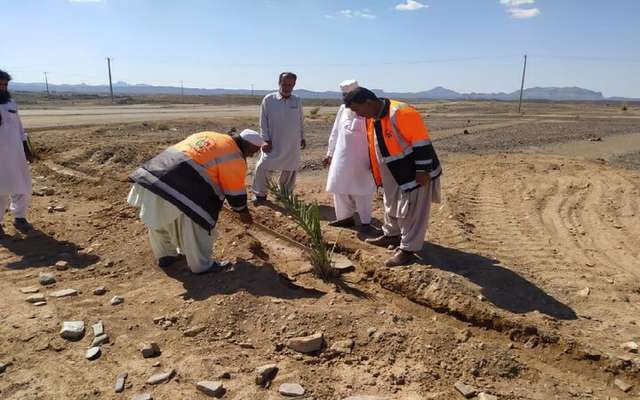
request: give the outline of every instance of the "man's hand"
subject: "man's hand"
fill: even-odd
[[[323,167],[326,168],[331,165],[332,158],[331,156],[327,156],[323,159],[322,164],[323,162]]]
[[[266,153],[270,153],[272,150],[272,142],[270,141],[266,141],[266,144],[262,146],[262,151]]]
[[[303,151],[306,147],[306,141],[305,139],[301,139],[300,146],[302,150],[303,148]]]
[[[424,186],[428,184],[430,182],[431,178],[429,173],[425,171],[418,171],[420,172],[416,172],[416,181],[420,186]]]
[[[240,212],[239,215],[240,221],[245,225],[250,225],[253,223],[253,219],[249,211],[247,210]]]

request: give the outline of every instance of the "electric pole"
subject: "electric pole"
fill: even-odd
[[[251,84],[251,95],[253,98],[254,94],[254,84]]]
[[[47,95],[50,95],[49,87],[48,85],[47,72],[44,72],[45,82],[45,84]]]
[[[525,80],[527,61],[527,56],[525,53],[524,58],[524,65],[523,69],[521,87],[520,91],[519,104],[518,111],[520,114],[522,105],[523,93]]]
[[[185,96],[184,95],[184,89],[183,82],[181,79],[180,83],[181,81],[181,97]]]
[[[113,89],[112,83],[111,64],[111,58],[109,57],[106,58],[108,65],[108,74],[109,78],[110,94],[112,104],[114,102]]]

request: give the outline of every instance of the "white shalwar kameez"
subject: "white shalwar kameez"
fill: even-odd
[[[357,210],[361,224],[369,224],[371,219],[373,195],[376,191],[376,187],[371,170],[367,138],[366,119],[358,116],[342,104],[338,110],[329,141],[327,156],[332,157],[328,175],[326,190],[333,194],[336,219],[340,220],[352,217]]]
[[[215,228],[210,232],[203,228],[172,204],[135,182],[127,198],[129,204],[140,209],[139,216],[142,222],[147,226],[151,249],[157,259],[164,257],[184,254],[189,268],[195,273],[202,273],[211,268],[213,261],[210,257],[215,237]]]
[[[16,103],[10,99],[6,104],[0,104],[0,224],[9,205],[14,218],[25,218],[31,201],[32,187],[31,174],[24,151],[22,142],[27,139],[27,135],[23,128],[18,112]]]

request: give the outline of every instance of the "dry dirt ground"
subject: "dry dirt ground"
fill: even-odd
[[[74,126],[74,109],[60,110],[44,124],[45,111],[31,110],[23,116],[41,158],[32,165],[35,194],[30,219],[37,230],[26,236],[15,231],[8,216],[4,222],[8,237],[0,241],[0,364],[0,399],[130,399],[145,392],[157,399],[205,399],[194,384],[228,372],[231,379],[222,379],[226,399],[278,399],[281,383],[302,384],[307,399],[341,399],[359,394],[388,399],[463,399],[453,386],[461,382],[500,399],[632,399],[640,397],[640,358],[620,345],[640,341],[640,172],[640,112],[633,108],[623,113],[618,105],[527,103],[524,116],[516,114],[513,103],[471,102],[419,104],[445,167],[443,204],[435,206],[427,240],[416,264],[391,270],[381,266],[390,251],[365,245],[354,230],[325,227],[326,240],[357,266],[339,282],[325,283],[311,275],[301,246],[307,238],[276,205],[252,209],[258,223],[247,231],[228,213],[221,214],[214,257],[233,262],[228,272],[194,277],[183,262],[163,270],[155,265],[143,226],[125,200],[129,187],[127,173],[160,151],[194,131],[257,127],[246,105],[231,113],[198,114],[159,121],[153,113],[129,119],[131,108],[114,109]],[[304,153],[298,190],[305,199],[319,202],[324,222],[332,218],[331,198],[324,191],[326,172],[321,166],[334,109],[323,108],[305,121],[309,147]],[[301,354],[285,346],[291,337],[323,333],[325,348],[313,354]],[[85,360],[85,353],[94,336],[90,326],[101,319],[110,338],[97,361]],[[63,321],[83,320],[87,329],[81,341],[67,341],[58,335]],[[268,388],[255,385],[255,367],[275,362],[280,369]],[[151,375],[172,369],[177,372],[169,382],[154,386],[145,383]],[[47,304],[35,307],[19,289],[35,286]],[[162,355],[143,359],[140,349],[149,342],[158,342]],[[55,274],[56,283],[44,287],[37,282],[42,271]],[[128,372],[124,393],[114,393],[116,376]],[[78,295],[57,299],[50,294],[61,289],[77,289]],[[60,271],[53,265],[66,260],[71,267]],[[379,224],[381,199],[376,199],[375,216]],[[100,285],[108,289],[105,295],[92,294]],[[115,295],[125,298],[122,304],[110,305]],[[47,210],[62,205],[63,211]]]

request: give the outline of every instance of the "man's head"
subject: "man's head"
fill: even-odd
[[[238,135],[241,140],[240,146],[244,157],[251,157],[260,150],[262,146],[266,143],[260,134],[252,130],[245,129]]]
[[[0,70],[0,104],[4,104],[8,102],[11,98],[10,92],[8,90],[8,85],[12,78],[8,73],[2,70]]]
[[[363,87],[358,87],[343,95],[343,99],[345,106],[349,108],[361,117],[374,118],[378,116],[380,112],[381,100],[371,91]]]
[[[295,73],[289,72],[282,72],[279,76],[279,91],[282,96],[286,98],[290,97],[292,93],[296,83],[297,77]]]

